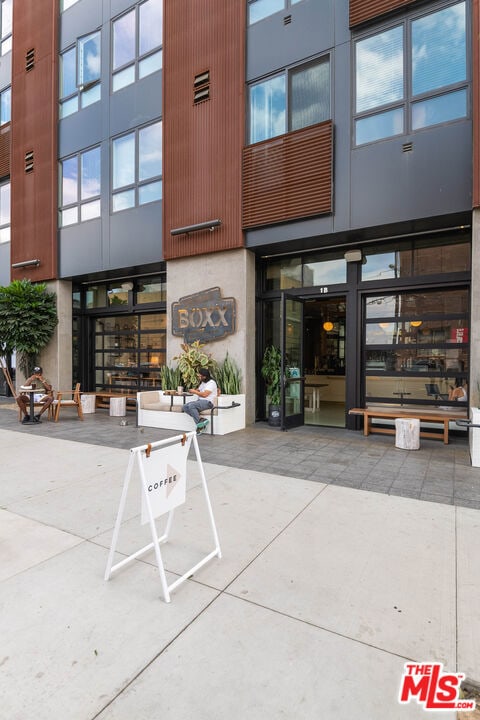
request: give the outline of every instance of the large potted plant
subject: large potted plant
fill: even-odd
[[[215,379],[220,392],[218,399],[218,403],[219,407],[227,408],[231,406],[237,406],[235,411],[226,409],[218,411],[224,432],[230,432],[245,428],[246,402],[246,398],[245,394],[241,393],[241,372],[235,361],[232,360],[227,352],[226,356],[224,361],[219,363],[215,371]]]
[[[268,415],[268,424],[274,426],[279,426],[281,422],[281,353],[279,348],[273,345],[269,345],[265,350],[263,357],[261,369],[261,374],[265,381],[269,400]]]
[[[184,343],[181,346],[183,352],[179,355],[172,358],[178,362],[178,368],[181,373],[185,390],[197,387],[199,382],[197,375],[200,368],[208,368],[214,376],[217,365],[210,354],[203,351],[204,344],[197,340],[190,344]]]

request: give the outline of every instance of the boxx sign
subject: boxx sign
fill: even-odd
[[[210,342],[221,339],[226,336],[235,332],[236,318],[236,303],[234,298],[222,298],[220,288],[215,287],[194,294],[182,297],[179,301],[172,304],[172,335],[181,336],[187,344],[198,340],[202,342]]]

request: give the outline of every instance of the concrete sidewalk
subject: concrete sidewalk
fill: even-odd
[[[1,429],[0,537],[1,717],[10,720],[151,720],[158,718],[185,720],[255,719],[408,720],[433,716],[414,703],[400,707],[397,700],[405,661],[442,661],[447,669],[480,680],[480,512],[475,509],[363,490],[289,476],[204,462],[208,438],[202,438],[201,448],[223,554],[174,591],[170,605],[163,602],[154,553],[118,572],[107,584],[103,578],[128,457],[128,450],[46,436],[56,426],[47,422],[40,433]],[[188,500],[176,513],[171,542],[161,547],[170,582],[213,548],[196,463],[189,461]],[[137,483],[132,483],[118,546],[119,553],[129,554],[150,541],[139,519],[140,501]],[[159,440],[156,431],[144,430],[142,442]],[[455,719],[453,710],[436,713],[436,717]]]

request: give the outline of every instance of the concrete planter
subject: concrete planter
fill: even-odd
[[[480,467],[480,427],[471,427],[469,430],[469,440],[471,461],[472,467]],[[480,407],[472,407],[470,420],[473,425],[480,425]]]

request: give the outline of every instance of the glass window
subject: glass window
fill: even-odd
[[[343,257],[344,256],[329,260],[327,255],[324,259],[314,260],[305,260],[303,270],[303,287],[314,286],[329,286],[335,284],[346,282],[346,263]]]
[[[0,244],[5,243],[10,241],[11,206],[10,199],[10,182],[7,182],[0,185]]]
[[[101,307],[105,307],[107,303],[106,298],[106,287],[103,283],[102,285],[93,285],[88,287],[86,291],[86,308],[91,309]]]
[[[249,89],[250,123],[250,143],[254,143],[321,122],[330,118],[330,64],[328,56],[306,66],[297,67],[285,71],[281,74],[251,85]],[[287,108],[288,110],[288,127],[287,124]]]
[[[112,89],[115,92],[162,68],[163,14],[163,0],[147,0],[114,21],[113,20]]]
[[[364,261],[361,267],[363,281],[382,280],[454,272],[468,272],[471,266],[470,255],[470,242],[463,238],[441,237],[418,239],[403,242],[401,246],[395,245],[384,247],[380,252],[374,247],[364,249]]]
[[[1,0],[1,13],[0,17],[1,29],[1,37],[0,54],[3,55],[12,50],[12,31],[13,9],[13,0]]]
[[[254,143],[286,133],[286,108],[285,75],[280,75],[256,84],[250,87],[250,143]]]
[[[408,19],[403,23],[369,37],[360,39],[355,43],[355,111],[358,116],[355,120],[355,143],[359,145],[438,124],[467,117],[466,3],[462,1],[420,17]],[[408,86],[411,90],[408,96],[405,90]]]
[[[391,103],[403,99],[404,91],[403,66],[403,27],[399,26],[356,43],[356,113]]]
[[[61,0],[61,8],[62,12],[66,10],[75,4],[79,0]]]
[[[330,78],[329,59],[325,58],[320,62],[305,68],[295,69],[290,72],[290,129],[294,131],[326,120],[330,118]]]
[[[462,2],[452,6],[428,15],[412,22],[412,92],[414,96],[427,93],[466,80],[466,34],[465,3]]]
[[[137,304],[143,304],[155,302],[164,302],[166,299],[166,285],[164,279],[154,278],[141,280],[138,285],[136,299]]]
[[[100,199],[101,187],[101,147],[96,147],[60,162],[59,195],[59,226],[62,227],[99,217],[101,213]]]
[[[113,140],[112,149],[112,185],[114,192],[112,200],[112,211],[116,212],[162,199],[162,121],[155,123]]]
[[[11,121],[11,87],[4,89],[0,94],[0,124],[2,125]]]
[[[269,263],[266,269],[266,290],[275,290],[302,287],[302,267],[301,258],[296,258],[282,259],[278,261],[274,261]]]
[[[59,81],[60,89],[60,118],[64,118],[73,113],[78,111],[79,107],[84,108],[101,99],[101,86],[100,82],[101,66],[101,53],[100,32],[98,31],[78,39],[76,45],[60,55],[60,77]]]
[[[365,352],[366,400],[412,404],[455,405],[455,401],[449,401],[449,390],[454,387],[456,380],[464,381],[468,379],[469,366],[468,353],[469,331],[469,294],[467,289],[446,289],[442,291],[418,291],[370,297],[366,299]]]

